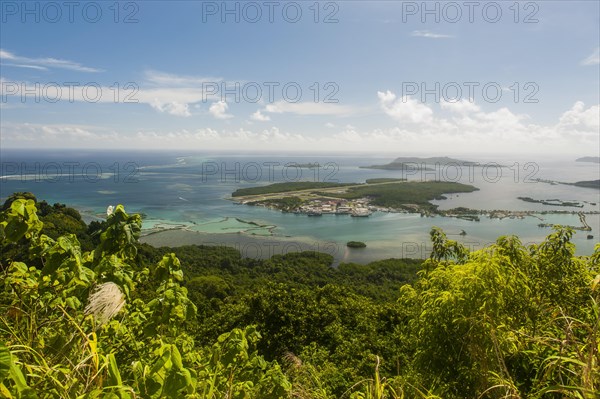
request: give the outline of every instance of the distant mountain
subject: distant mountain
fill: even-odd
[[[576,159],[576,162],[587,162],[596,163],[600,163],[600,157],[596,157],[586,156],[588,157],[583,157]]]
[[[404,170],[408,169],[413,170],[417,169],[420,170],[428,171],[435,170],[427,166],[454,164],[461,166],[477,165],[476,162],[461,160],[448,157],[429,157],[425,158],[417,157],[399,157],[387,164],[381,165],[362,166],[361,168],[373,169],[396,170]]]

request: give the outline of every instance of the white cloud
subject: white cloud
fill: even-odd
[[[262,114],[260,110],[257,110],[256,112],[251,115],[251,119],[253,120],[265,122],[265,121],[269,121],[272,119],[267,115]]]
[[[54,68],[71,70],[81,72],[101,72],[104,70],[84,66],[79,63],[71,61],[52,58],[31,58],[19,56],[5,50],[0,49],[0,64],[24,68],[29,68],[41,70],[46,70]],[[10,61],[10,63],[6,64],[6,60]]]
[[[418,106],[411,102],[402,103],[392,92],[378,92],[381,109],[397,122],[396,126],[363,130],[347,123],[342,127],[314,129],[302,134],[283,130],[277,127],[266,129],[256,129],[239,128],[218,130],[208,127],[195,129],[132,131],[114,131],[100,127],[77,125],[53,125],[1,123],[0,146],[17,147],[21,146],[54,147],[66,145],[75,148],[113,148],[117,146],[135,145],[141,148],[172,149],[191,149],[198,148],[215,150],[236,149],[260,151],[267,148],[275,150],[320,151],[396,151],[400,153],[425,151],[436,154],[459,152],[482,154],[489,153],[561,155],[586,153],[600,146],[600,105],[586,106],[581,102],[576,103],[559,117],[554,124],[542,125],[533,123],[528,115],[515,113],[507,108],[500,108],[487,112],[472,103],[457,103],[423,108],[426,122],[414,123],[401,112],[399,119],[395,107],[407,106],[419,110]],[[446,119],[440,115],[445,110],[451,113]]]
[[[41,102],[50,101],[76,102],[97,103],[127,103],[129,107],[134,103],[145,104],[162,113],[180,117],[187,117],[191,115],[190,107],[199,108],[199,103],[204,103],[214,98],[203,92],[202,88],[174,87],[156,87],[145,89],[136,85],[127,86],[122,85],[117,95],[115,87],[93,86],[87,82],[80,84],[75,82],[69,86],[52,82],[46,84],[42,82],[10,81],[0,77],[0,95],[6,96],[7,102],[21,103],[34,102],[35,98],[40,99]]]
[[[93,146],[106,147],[110,147],[112,142],[119,137],[115,132],[99,127],[95,126],[71,124],[60,124],[2,123],[2,136],[0,136],[0,142],[4,145],[13,145],[17,146],[25,144],[28,146],[43,147],[61,147],[68,146],[73,144],[80,147],[85,146]]]
[[[177,102],[161,103],[157,100],[150,104],[153,108],[161,112],[164,112],[176,116],[188,117],[192,115],[189,110],[189,105],[187,104]]]
[[[325,127],[330,128],[335,128],[335,124],[328,122],[326,124],[325,122]]]
[[[572,137],[573,139],[584,138],[594,141],[597,141],[600,134],[600,105],[592,106],[586,109],[584,103],[579,101],[575,103],[571,109],[562,114],[556,127],[557,132],[564,137]],[[599,148],[597,144],[595,148]]]
[[[600,64],[600,47],[597,47],[590,55],[583,60],[579,63],[583,66],[587,66],[598,65]]]
[[[441,101],[440,110],[450,111],[450,118],[440,117],[431,107],[411,98],[397,98],[393,92],[378,92],[381,110],[397,122],[398,126],[382,136],[379,131],[378,139],[382,144],[401,136],[404,143],[411,142],[433,144],[442,148],[461,148],[477,150],[489,148],[499,152],[504,151],[516,152],[537,151],[548,153],[564,153],[566,149],[573,151],[583,151],[589,147],[598,148],[600,144],[600,105],[587,107],[581,102],[575,103],[571,109],[562,114],[555,125],[544,126],[532,123],[528,115],[515,113],[505,107],[488,112],[483,112],[478,105],[465,99],[453,103]]]
[[[454,36],[452,35],[434,33],[427,30],[413,30],[410,35],[414,37],[422,37],[426,38],[439,39],[454,38]]]
[[[99,91],[99,97],[91,101],[84,97],[82,86],[76,86],[73,92],[69,86],[59,87],[62,93],[58,101],[95,102],[103,103],[118,102],[124,102],[144,104],[159,112],[178,117],[188,117],[193,114],[190,110],[198,108],[203,104],[210,102],[209,113],[217,119],[228,119],[234,116],[226,112],[229,106],[222,98],[223,86],[228,83],[219,78],[177,75],[153,70],[149,70],[144,73],[145,79],[142,83],[122,88],[119,92],[120,98],[115,102],[115,88],[102,86],[98,89],[95,87],[90,89],[93,98],[95,93]],[[359,112],[365,112],[361,108],[330,103],[320,103],[308,102],[292,103],[285,101],[277,101],[252,114],[250,119],[256,121],[270,121],[269,113],[307,115],[327,115],[341,117],[355,115]],[[39,98],[43,98],[48,92],[43,83],[33,83],[24,81],[12,82],[7,86],[0,89],[6,91],[8,97],[17,100],[21,98],[21,89],[25,88],[30,99],[34,96],[30,93],[37,90]],[[57,83],[52,83],[51,93]]]
[[[148,70],[143,73],[148,84],[149,83],[161,86],[192,87],[206,85],[210,83],[218,84],[224,80],[219,77],[207,77],[193,76],[179,75],[153,70]]]
[[[7,63],[2,63],[2,65],[7,66],[11,66],[21,68],[31,69],[38,70],[48,70],[48,68],[34,65],[17,64]]]
[[[227,114],[228,106],[229,105],[225,102],[223,101],[219,101],[212,104],[209,109],[209,113],[218,119],[228,119],[233,117],[233,115],[229,114]]]
[[[422,103],[417,100],[407,96],[397,99],[395,94],[389,91],[384,92],[377,92],[381,107],[387,115],[402,123],[426,123],[430,121],[433,115],[432,109],[427,105]]]
[[[217,100],[222,78],[216,77],[210,77],[179,75],[153,70],[148,70],[143,73],[145,79],[135,97],[141,103],[149,104],[153,108],[161,112],[167,113],[174,116],[187,117],[191,115],[190,111],[190,107],[199,108],[199,103],[205,103],[210,100]],[[221,119],[230,117],[223,113],[219,113],[219,105],[208,111],[214,116]]]
[[[479,112],[481,108],[472,101],[465,99],[458,101],[447,101],[442,99],[440,103],[441,108],[447,110],[451,112],[461,114],[465,114],[475,112]]]
[[[357,111],[356,107],[344,106],[332,103],[303,102],[293,103],[282,101],[279,101],[269,104],[265,107],[265,111],[271,113],[290,113],[300,115],[321,115],[344,116],[349,116],[355,114]]]

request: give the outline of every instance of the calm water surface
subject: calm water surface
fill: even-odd
[[[431,171],[394,171],[363,169],[358,167],[391,162],[394,157],[357,156],[212,154],[85,151],[47,151],[39,152],[12,150],[1,152],[0,195],[2,200],[15,191],[32,191],[39,199],[70,204],[83,212],[88,220],[103,214],[108,205],[124,204],[128,212],[144,213],[144,228],[185,226],[187,230],[150,235],[144,239],[155,245],[198,243],[234,245],[246,255],[264,257],[277,253],[300,249],[315,249],[331,253],[339,260],[361,262],[392,257],[427,257],[431,249],[428,233],[433,226],[441,227],[451,238],[459,240],[475,250],[481,248],[501,235],[516,234],[526,243],[541,241],[552,230],[538,227],[539,222],[580,226],[577,214],[539,215],[522,219],[490,219],[484,216],[477,222],[441,217],[425,217],[415,214],[377,212],[367,219],[340,215],[325,215],[318,217],[282,213],[260,207],[237,205],[228,199],[235,189],[286,181],[318,181],[363,182],[368,178],[383,177],[406,178],[410,180],[447,180],[471,184],[479,188],[477,192],[448,195],[446,200],[432,201],[442,209],[451,209],[459,206],[483,210],[533,210],[600,211],[600,194],[598,190],[534,181],[538,179],[568,182],[600,179],[600,164],[575,162],[571,159],[512,159],[508,156],[489,159],[461,158],[482,163],[483,167],[453,165]],[[573,238],[579,255],[591,254],[599,236],[600,215],[586,215],[593,232],[577,232]],[[581,202],[582,208],[549,206],[521,201],[517,197]],[[351,240],[365,241],[369,247],[359,250],[348,249],[344,244]],[[321,164],[318,169],[299,169],[289,163],[316,163]],[[587,239],[588,234],[594,235],[594,239]]]

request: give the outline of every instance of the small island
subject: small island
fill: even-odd
[[[232,197],[248,196],[255,195],[279,193],[294,191],[341,187],[353,185],[357,183],[344,183],[322,182],[285,182],[283,183],[274,183],[269,185],[238,189],[232,193]]]
[[[371,178],[373,179],[368,179],[367,178],[366,183],[369,184],[386,183],[395,182],[407,181],[407,179],[401,178]]]
[[[585,156],[587,157],[582,157],[575,160],[577,162],[585,162],[596,163],[600,163],[600,157],[594,156]]]
[[[575,182],[573,183],[557,181],[544,179],[541,179],[537,178],[539,179],[534,179],[533,181],[555,185],[561,184],[565,185],[569,185],[578,187],[596,189],[600,189],[600,180],[582,181]]]
[[[558,199],[538,200],[528,197],[518,197],[516,198],[524,202],[537,203],[549,206],[556,206],[577,207],[582,208],[584,205],[578,202],[572,201],[565,201]]]
[[[347,242],[346,246],[350,248],[365,248],[366,246],[367,245],[363,242],[357,241],[350,241],[348,242]]]
[[[294,167],[308,169],[315,168],[319,168],[321,165],[317,162],[313,163],[292,163],[287,166]]]
[[[461,160],[448,157],[429,157],[425,158],[417,157],[398,157],[388,164],[380,165],[362,166],[359,168],[369,169],[392,170],[412,170],[429,171],[436,170],[430,167],[432,166],[445,165],[453,164],[463,166],[476,166],[478,163],[470,161]]]
[[[591,188],[596,189],[600,189],[600,180],[594,180],[590,181],[579,181],[571,184],[578,187]]]

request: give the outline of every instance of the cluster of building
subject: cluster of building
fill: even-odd
[[[320,216],[323,214],[349,214],[354,217],[367,217],[371,215],[374,210],[379,210],[375,207],[369,206],[369,200],[365,198],[353,200],[326,200],[318,199],[312,200],[298,208],[295,213],[307,214],[309,216]]]

